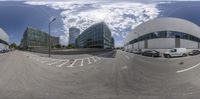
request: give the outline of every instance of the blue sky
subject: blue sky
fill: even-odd
[[[91,25],[101,21],[105,21],[110,28],[115,39],[116,46],[123,46],[123,40],[130,31],[135,27],[143,22],[159,17],[177,17],[186,19],[200,25],[200,14],[198,9],[200,9],[200,2],[196,1],[190,2],[180,1],[182,2],[154,2],[157,0],[135,0],[134,2],[129,0],[125,1],[119,1],[121,0],[113,1],[93,1],[87,2],[86,0],[82,1],[77,1],[58,2],[44,1],[0,1],[0,27],[4,29],[8,33],[10,37],[10,43],[14,42],[19,44],[25,30],[27,26],[29,26],[48,32],[48,23],[51,16],[57,17],[57,19],[52,25],[52,35],[59,36],[62,44],[66,45],[68,42],[68,31],[69,27],[75,26],[79,28],[83,31]]]

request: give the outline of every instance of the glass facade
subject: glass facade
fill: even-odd
[[[95,24],[88,28],[80,34],[76,40],[76,46],[79,48],[110,48],[114,47],[114,39],[111,35],[111,32],[107,25],[103,22],[102,22]]]
[[[2,44],[9,45],[8,42],[4,41],[5,40],[0,39],[0,43]]]
[[[137,37],[139,38],[134,39],[126,44],[127,45],[136,43],[140,41],[143,41],[151,39],[162,38],[177,38],[189,40],[196,42],[200,42],[200,38],[197,37],[190,34],[180,32],[172,31],[159,31],[157,32],[150,33]]]
[[[25,31],[23,37],[21,41],[20,47],[24,49],[26,49],[38,47],[48,47],[49,43],[48,42],[49,34],[46,33],[42,31],[28,27]],[[54,46],[59,44],[59,37],[56,37],[50,36],[51,38],[51,46]]]
[[[80,34],[80,29],[74,27],[70,27],[72,28],[69,28],[69,44],[73,45],[74,47],[75,45],[76,39]]]

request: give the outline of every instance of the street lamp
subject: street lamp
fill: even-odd
[[[48,36],[49,44],[49,48],[48,52],[49,54],[49,58],[51,55],[51,40],[50,27],[51,23],[55,21],[57,19],[55,17],[51,18],[51,19],[49,23],[49,38]]]
[[[137,34],[138,38],[137,36],[138,42],[138,51],[139,49],[139,33],[135,32],[133,33]]]

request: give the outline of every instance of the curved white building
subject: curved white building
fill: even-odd
[[[160,49],[181,48],[195,49],[200,48],[200,27],[197,25],[189,21],[183,19],[177,18],[165,17],[163,18],[159,18],[148,21],[143,23],[136,27],[133,31],[128,34],[124,42],[125,44],[124,48],[128,50],[137,49]]]
[[[2,29],[0,27],[0,50],[7,49],[9,48],[9,42],[8,44],[9,40],[9,37],[6,32]]]

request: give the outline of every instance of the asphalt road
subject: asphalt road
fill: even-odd
[[[172,58],[168,59],[162,58],[155,58],[140,56],[125,52],[119,51],[107,52],[99,56],[95,56],[95,61],[91,57],[91,64],[84,61],[83,66],[80,66],[80,62],[74,63],[75,64],[71,67],[68,66],[73,63],[63,65],[62,67],[58,67],[55,65],[47,65],[50,63],[52,64],[52,60],[47,63],[42,63],[32,58],[32,54],[25,52],[18,51],[14,51],[4,54],[0,54],[0,99],[200,99],[200,56],[187,57],[181,58]],[[44,58],[35,57],[39,60]]]

